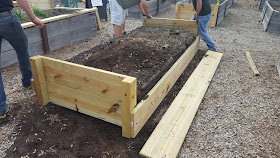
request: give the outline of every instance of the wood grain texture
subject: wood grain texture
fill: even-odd
[[[175,83],[181,74],[190,62],[196,53],[198,49],[200,39],[198,36],[196,40],[185,52],[177,61],[160,80],[152,89],[146,96],[150,96],[147,99],[143,100],[138,104],[137,105],[132,114],[133,115],[133,119],[134,125],[132,135],[133,139],[137,135],[146,122],[160,103]]]
[[[216,52],[208,51],[205,57],[201,61],[181,90],[170,106],[146,143],[140,152],[140,155],[144,157],[163,158],[161,157],[175,158],[177,155],[183,142],[185,137],[192,122],[205,93],[216,70],[222,57],[222,54]]]

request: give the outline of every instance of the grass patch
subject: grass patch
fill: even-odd
[[[41,11],[37,8],[32,8],[33,11],[36,16],[41,16],[46,18],[47,16],[48,18],[48,14],[42,11]]]
[[[24,17],[23,13],[19,10],[13,10],[13,11],[16,15],[17,16],[19,21],[21,21],[25,20]]]

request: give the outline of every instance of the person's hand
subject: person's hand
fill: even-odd
[[[34,17],[34,18],[30,20],[35,24],[37,28],[42,28],[44,25],[42,22],[38,17]]]
[[[198,19],[199,21],[198,16],[196,13],[194,16],[194,20],[196,20],[197,25],[198,23]]]

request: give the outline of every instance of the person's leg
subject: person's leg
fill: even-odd
[[[5,112],[7,112],[8,108],[8,105],[6,103],[6,95],[4,89],[2,78],[1,73],[1,69],[0,72],[0,119],[5,117],[5,115],[6,117]],[[1,51],[1,49],[2,37],[0,37],[0,53]],[[0,62],[1,60],[1,54],[0,55]],[[1,68],[1,63],[0,66]]]
[[[8,106],[6,102],[6,95],[4,89],[1,73],[1,68],[0,70],[0,119],[6,117],[6,116],[5,112],[6,113],[8,109]],[[1,52],[2,36],[2,32],[6,31],[5,30],[10,28],[11,27],[10,24],[13,20],[12,16],[8,15],[0,15],[0,52]],[[0,62],[1,60],[1,54],[0,55]],[[1,67],[1,61],[0,63],[0,69]]]
[[[124,26],[123,26],[125,19],[125,12],[123,8],[118,4],[116,0],[110,0],[110,4],[111,18],[111,23],[113,24],[114,36],[116,38],[122,35],[123,29],[124,31]]]
[[[113,24],[114,34],[115,39],[116,38],[122,35],[123,28],[121,27],[123,26],[120,26]]]
[[[141,0],[140,5],[141,5],[144,12],[148,18],[151,17],[149,18],[153,17],[150,15],[148,5],[146,0]]]
[[[19,66],[22,76],[22,86],[26,88],[31,86],[31,82],[32,76],[31,68],[29,58],[30,56],[28,50],[28,40],[21,25],[18,20],[16,16],[17,15],[13,15],[13,20],[12,27],[9,29],[5,30],[5,31],[3,34],[3,38],[4,38],[12,45],[15,50],[17,54],[18,62]]]
[[[208,48],[208,50],[216,51],[216,47],[215,44],[214,44],[209,36],[209,35],[206,29],[208,23],[211,17],[211,14],[204,16],[199,16],[198,19],[198,33],[202,40],[207,44]]]
[[[137,4],[139,5],[138,6],[140,11],[143,16],[146,16],[146,14],[142,6],[141,2]]]

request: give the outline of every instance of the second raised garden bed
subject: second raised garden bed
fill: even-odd
[[[262,17],[264,29],[264,31],[269,32],[276,33],[280,33],[280,1],[266,1],[263,8],[262,13]]]
[[[98,15],[97,8],[87,9],[80,9],[76,10],[63,8],[57,9],[68,14],[64,14],[44,19],[41,21],[46,25],[42,29],[36,28],[32,22],[23,23],[22,26],[28,39],[29,52],[31,56],[43,54],[46,52],[54,50],[71,44],[78,41],[83,40],[97,33],[97,29],[101,28],[100,20]],[[3,39],[2,43],[1,56],[1,67],[5,67],[17,62],[16,52],[11,45],[7,41]]]
[[[153,15],[163,11],[168,8],[170,7],[171,3],[171,1],[169,0],[149,0],[151,1],[147,1],[147,2],[149,9],[150,14]],[[142,14],[141,14],[139,9],[138,6],[134,6],[134,7],[128,9],[128,17],[139,19],[142,18]]]
[[[138,88],[146,89],[145,84],[138,83],[137,78],[140,78],[148,83],[152,80],[157,77],[158,70],[150,77],[145,78],[145,73],[142,74],[135,70],[130,76],[109,71],[113,68],[109,65],[113,64],[118,68],[118,57],[110,57],[102,59],[102,55],[97,61],[94,61],[95,66],[98,67],[99,60],[108,60],[108,71],[68,62],[44,57],[40,56],[32,57],[31,62],[32,70],[34,77],[32,84],[33,89],[36,93],[39,105],[45,105],[51,102],[88,115],[92,116],[122,127],[122,136],[129,138],[134,138],[139,132],[146,122],[163,99],[181,74],[190,62],[198,49],[200,39],[197,35],[197,25],[194,21],[174,19],[159,19],[155,18],[149,19],[144,18],[143,26],[164,27],[168,27],[163,33],[176,36],[180,34],[180,29],[179,31],[173,28],[184,29],[193,32],[195,40],[172,65],[172,61],[169,70],[165,73],[163,77],[159,78],[155,84],[149,92],[145,94],[141,94],[140,98],[137,93],[137,85],[142,85]],[[154,41],[145,39],[144,37],[133,38],[129,34],[127,37],[121,38],[116,41],[126,43],[127,39],[135,43],[130,45],[131,49],[131,54],[123,56],[124,60],[130,60],[138,52],[145,51],[145,47],[148,47],[150,53],[155,53],[154,50],[162,49],[161,53],[165,53],[169,54],[168,48],[182,49],[185,41],[182,43],[173,43],[173,44],[161,42],[159,46],[155,46],[156,48],[150,47]],[[153,65],[149,65],[149,61],[143,60],[141,66],[148,68],[151,66],[151,70],[155,66],[161,69],[168,69],[164,65],[177,55],[168,57],[168,60],[160,59],[158,64]],[[112,44],[116,44],[111,48],[111,53],[118,53],[121,49],[122,45],[117,49],[113,49],[119,45],[113,41]],[[94,58],[95,53],[91,55],[85,53],[75,58]],[[138,49],[140,50],[134,50],[133,46],[141,42],[145,46]],[[125,65],[129,70],[138,65],[136,61],[131,65]],[[100,49],[105,47],[99,46],[93,49]],[[136,60],[141,59],[140,55],[134,59]],[[91,65],[90,62],[85,65]],[[149,36],[149,31],[146,35]],[[188,32],[183,35],[186,36]],[[121,71],[126,72],[126,70]]]

